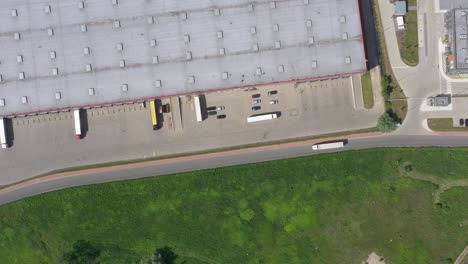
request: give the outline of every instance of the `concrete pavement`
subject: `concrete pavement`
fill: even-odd
[[[408,110],[406,118],[401,126],[394,134],[399,135],[425,135],[430,134],[422,125],[423,120],[428,117],[441,115],[439,111],[421,111],[421,109],[426,102],[426,98],[445,92],[447,88],[445,82],[442,83],[439,68],[439,47],[438,42],[443,31],[443,14],[434,12],[434,1],[418,1],[418,27],[420,44],[419,53],[419,63],[416,67],[411,67],[405,64],[401,58],[398,45],[393,18],[394,6],[390,1],[382,0],[378,0],[379,6],[389,58],[396,80],[404,91],[408,99]]]

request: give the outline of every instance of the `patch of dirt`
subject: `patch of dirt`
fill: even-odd
[[[365,264],[385,264],[385,260],[382,256],[378,256],[375,252],[372,252],[368,257],[368,259],[364,262],[361,263]]]

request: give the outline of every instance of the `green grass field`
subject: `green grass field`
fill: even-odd
[[[453,119],[451,118],[429,118],[428,121],[428,126],[431,130],[435,131],[444,132],[468,132],[468,127],[454,127],[453,124]],[[458,123],[458,118],[457,121]]]
[[[362,89],[364,106],[367,109],[372,109],[374,105],[374,100],[370,72],[366,72],[366,73],[362,75],[361,80]]]
[[[372,250],[385,257],[387,263],[447,263],[448,257],[454,260],[468,242],[468,211],[465,206],[468,199],[468,149],[428,148],[424,149],[402,148],[354,151],[246,165],[122,182],[81,187],[49,193],[12,203],[0,207],[0,263],[57,263],[63,253],[70,250],[72,243],[79,239],[89,240],[102,251],[100,258],[101,263],[132,263],[152,253],[156,247],[170,246],[178,256],[177,263],[361,263]],[[441,193],[439,202],[435,203],[433,193],[438,187],[434,182],[438,179],[453,187]]]
[[[405,30],[397,33],[401,56],[404,62],[409,65],[413,66],[417,65],[419,61],[418,46],[417,18],[417,11],[412,10],[407,13],[405,17]]]

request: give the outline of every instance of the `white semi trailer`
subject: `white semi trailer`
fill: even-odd
[[[6,133],[5,120],[2,118],[0,118],[0,140],[1,148],[4,149],[8,148],[7,138]]]
[[[312,146],[312,149],[315,150],[324,150],[329,149],[340,148],[344,147],[344,141],[338,141],[340,142],[322,143],[316,144]]]
[[[78,140],[82,139],[81,138],[81,126],[80,111],[79,109],[75,109],[73,112],[74,116],[75,132],[75,138]]]
[[[259,115],[248,117],[247,120],[248,123],[256,122],[270,120],[278,118],[277,114],[261,114],[263,115]]]

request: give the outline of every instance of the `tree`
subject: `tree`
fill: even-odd
[[[166,246],[166,247],[156,249],[155,256],[158,264],[174,264],[177,257],[177,256],[172,250],[170,247]]]
[[[100,255],[100,250],[93,246],[89,241],[83,240],[77,240],[73,245],[73,250],[64,254],[63,259],[65,263],[70,264],[93,264]]]
[[[378,121],[377,127],[379,130],[380,131],[385,133],[389,133],[395,130],[397,126],[396,125],[395,121],[392,118],[388,113],[385,113],[381,115]]]

